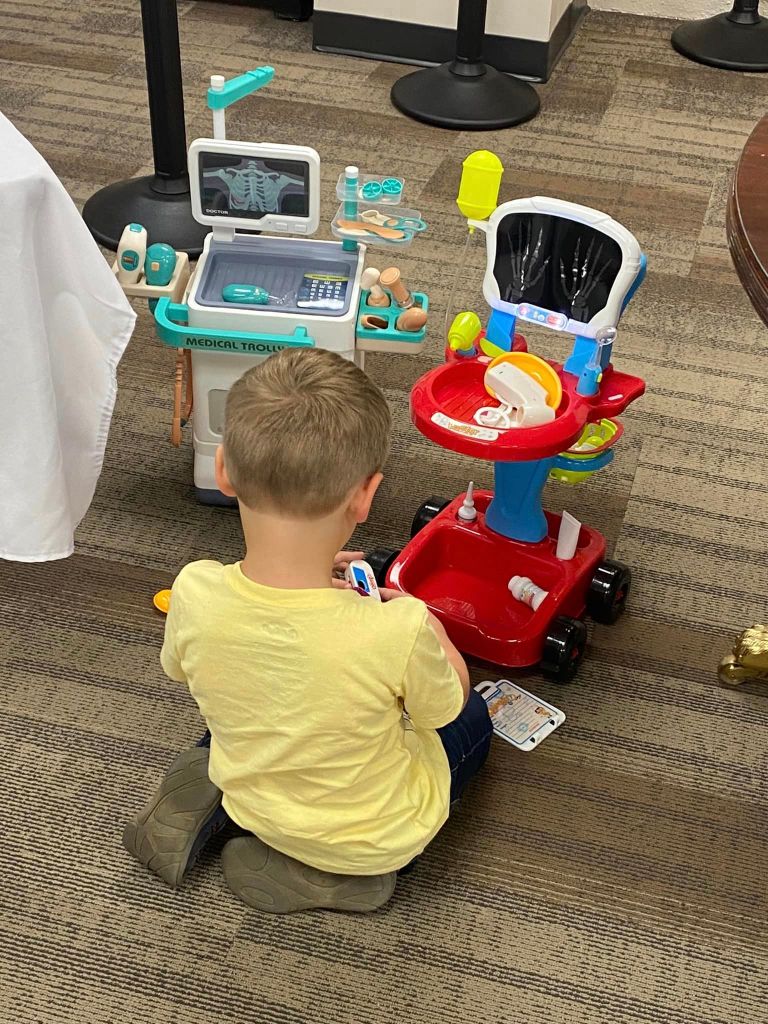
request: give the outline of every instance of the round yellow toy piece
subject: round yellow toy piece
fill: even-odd
[[[156,609],[162,613],[167,615],[170,605],[171,591],[169,588],[156,593],[153,598],[153,603]]]
[[[558,375],[549,363],[534,354],[527,352],[513,352],[505,353],[493,359],[489,365],[489,369],[501,362],[510,362],[518,368],[533,378],[547,392],[547,403],[551,408],[558,409],[561,403],[563,392],[562,383]]]
[[[584,429],[579,439],[567,452],[563,453],[567,458],[577,460],[587,460],[594,457],[594,451],[602,447],[616,435],[619,429],[619,424],[609,419],[604,419],[597,423],[589,423]]]

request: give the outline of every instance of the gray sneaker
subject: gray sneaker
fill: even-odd
[[[177,888],[209,838],[227,824],[229,819],[221,805],[221,792],[208,778],[209,748],[194,747],[178,755],[159,787],[141,811],[125,826],[122,845],[139,861],[173,888]]]
[[[222,853],[222,864],[227,885],[238,898],[250,906],[265,912],[279,914],[316,909],[324,909],[355,912],[370,912],[384,905],[394,893],[397,877],[395,872],[377,876],[351,876],[327,873],[308,866],[269,847],[255,836],[232,838],[226,845]]]

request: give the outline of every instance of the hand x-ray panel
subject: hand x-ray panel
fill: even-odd
[[[499,287],[500,299],[515,304],[525,302],[566,315],[569,319],[586,323],[605,306],[622,264],[622,250],[615,240],[590,226],[556,216],[534,213],[515,213],[504,216],[497,228],[496,255],[493,272]]]
[[[487,222],[469,222],[487,235],[487,263],[484,281],[484,296],[491,307],[552,328],[592,337],[601,327],[615,327],[631,290],[641,272],[642,256],[638,242],[630,232],[604,213],[560,200],[538,197],[514,201],[499,206]]]

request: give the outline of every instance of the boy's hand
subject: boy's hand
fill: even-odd
[[[393,588],[380,587],[379,591],[381,598],[384,602],[391,600],[408,596],[401,591]]]
[[[339,551],[334,558],[331,581],[333,586],[339,589],[350,589],[351,585],[344,579],[344,574],[351,561],[364,559],[364,553],[359,551]]]
[[[364,560],[364,552],[360,551],[339,551],[334,558],[333,569],[334,573],[344,573],[348,567],[351,561],[360,560]]]

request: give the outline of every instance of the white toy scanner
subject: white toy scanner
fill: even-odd
[[[344,199],[338,220],[356,229],[332,228],[339,240],[319,241],[309,238],[318,229],[320,217],[320,158],[312,147],[226,139],[225,107],[271,82],[274,70],[264,66],[226,82],[222,76],[212,76],[207,105],[213,110],[214,137],[197,139],[190,145],[188,161],[193,215],[197,221],[212,228],[182,303],[161,299],[154,310],[157,334],[164,343],[190,352],[193,387],[194,483],[199,498],[207,503],[230,504],[215,486],[214,457],[222,436],[226,395],[231,385],[256,361],[288,347],[321,347],[363,366],[363,350],[417,352],[422,348],[428,297],[414,293],[425,314],[419,327],[406,331],[396,323],[397,309],[383,311],[384,329],[370,331],[362,321],[369,311],[360,285],[366,250],[354,237],[379,246],[388,242],[375,233],[387,230],[359,220],[358,201],[366,200],[364,210],[372,204],[363,191],[371,185],[366,176],[362,184],[356,167],[348,167],[336,191]],[[412,238],[413,231],[392,231],[400,247]],[[396,212],[399,194],[390,207]]]
[[[485,388],[491,396],[498,399],[502,405],[495,407],[483,407],[475,412],[475,420],[481,426],[501,428],[528,427],[539,426],[553,421],[555,417],[555,409],[547,404],[548,394],[544,387],[521,369],[509,362],[502,361],[490,366],[486,371],[484,377]]]

